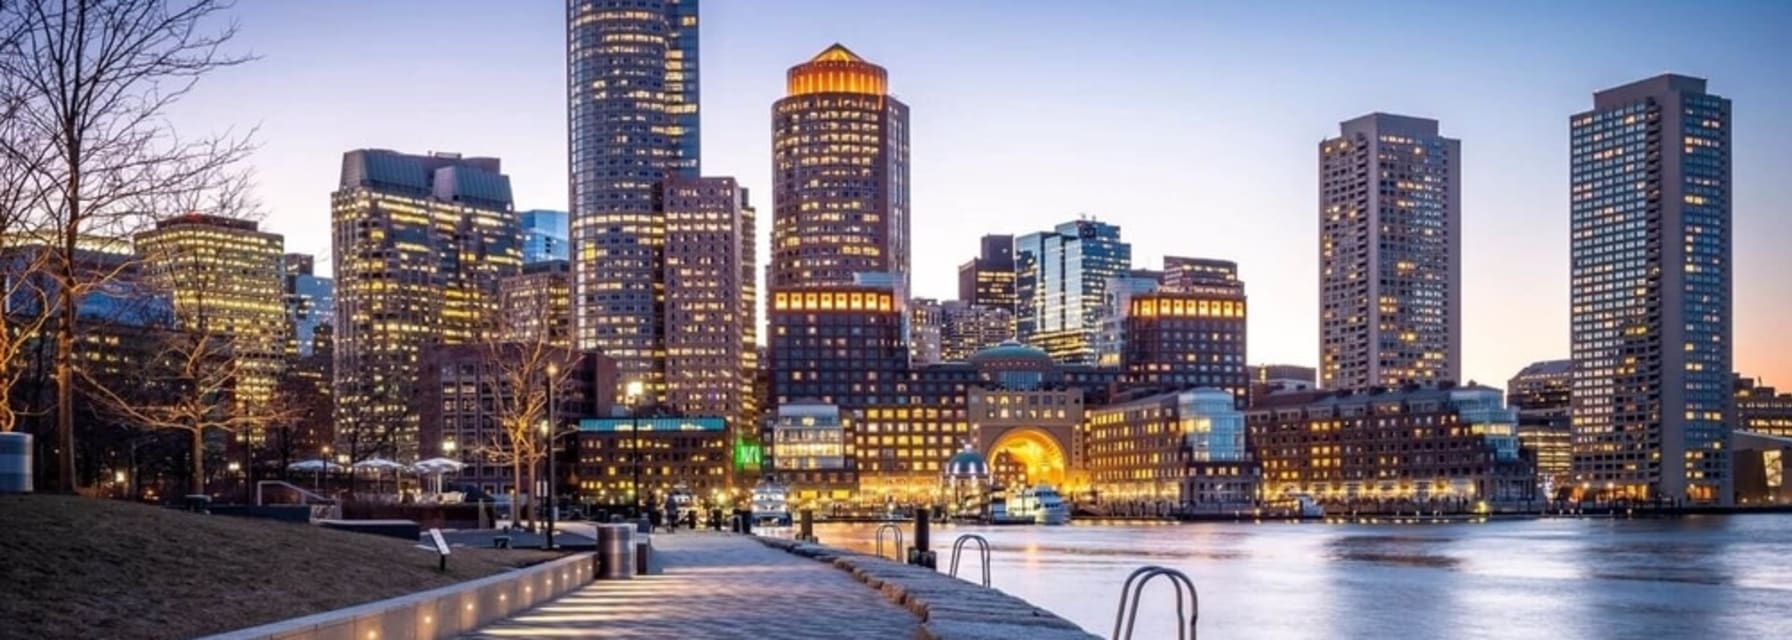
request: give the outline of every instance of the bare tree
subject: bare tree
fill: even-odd
[[[200,78],[218,69],[245,63],[253,58],[222,51],[238,32],[235,23],[217,24],[232,4],[225,0],[8,0],[0,3],[0,32],[14,36],[0,39],[0,76],[8,93],[2,101],[18,105],[16,125],[32,134],[16,144],[43,144],[51,158],[37,173],[50,189],[43,201],[44,240],[50,245],[48,270],[55,310],[54,351],[59,489],[70,492],[76,488],[73,403],[78,374],[73,353],[78,330],[76,304],[84,293],[117,276],[119,270],[84,269],[80,252],[85,242],[96,236],[118,240],[142,228],[150,218],[219,185],[216,181],[249,154],[249,136],[224,135],[194,139],[180,138],[166,118],[170,107],[190,92]],[[5,155],[31,155],[35,150],[0,140]]]
[[[544,334],[513,341],[495,339],[484,343],[485,357],[491,372],[493,411],[500,428],[492,442],[485,443],[484,449],[488,458],[511,466],[515,489],[537,486],[537,466],[551,450],[548,441],[555,426],[547,424],[551,397],[554,404],[564,404],[576,364],[576,354],[569,349],[557,346]],[[518,501],[513,498],[513,509],[517,509]]]
[[[13,389],[30,368],[28,351],[37,345],[42,331],[52,316],[51,299],[43,278],[51,255],[42,239],[41,216],[49,189],[42,170],[51,159],[47,146],[33,143],[33,132],[19,124],[18,110],[24,108],[15,100],[7,99],[0,107],[0,156],[0,280],[0,315],[0,420],[0,433],[18,429],[20,415],[13,400]],[[0,89],[0,100],[8,94]]]

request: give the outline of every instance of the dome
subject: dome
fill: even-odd
[[[951,456],[945,464],[945,475],[949,478],[985,478],[989,476],[989,465],[983,455],[971,449],[967,448]]]
[[[1045,365],[1053,364],[1051,357],[1043,350],[1016,340],[1010,339],[991,347],[980,350],[971,356],[970,361],[975,364],[980,364],[1022,362],[1034,362]]]

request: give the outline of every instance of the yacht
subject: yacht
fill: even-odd
[[[1003,503],[999,513],[992,507],[992,523],[1001,524],[1020,522],[1049,525],[1066,525],[1070,519],[1070,510],[1054,487],[1042,484],[1029,487],[1023,487],[1011,494]]]
[[[1325,509],[1313,496],[1304,492],[1291,491],[1284,492],[1281,499],[1270,502],[1269,506],[1285,510],[1288,516],[1303,519],[1319,519],[1325,517]]]
[[[784,485],[768,479],[760,482],[753,488],[751,500],[752,516],[756,524],[768,524],[772,526],[790,526],[792,519],[788,507],[788,490]]]

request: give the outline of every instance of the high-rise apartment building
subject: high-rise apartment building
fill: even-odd
[[[1572,421],[1575,474],[1607,495],[1714,503],[1730,503],[1729,437],[1732,420],[1731,107],[1729,100],[1706,92],[1706,80],[1678,75],[1662,75],[1595,93],[1593,109],[1571,117],[1571,336],[1574,367]]]
[[[1015,240],[1017,333],[1020,341],[1040,347],[1059,362],[1077,364],[1093,363],[1095,358],[1094,344],[1098,331],[1108,279],[1127,273],[1131,266],[1131,246],[1120,240],[1120,227],[1089,219],[1083,219],[1061,224],[1051,231],[1028,234]]]
[[[1764,385],[1759,380],[1738,375],[1735,379],[1734,386],[1736,409],[1736,429],[1783,438],[1792,438],[1792,393],[1780,392],[1773,387]]]
[[[986,235],[981,238],[979,256],[959,266],[958,299],[968,304],[1008,309],[1012,313],[1016,303],[1015,280],[1014,235]]]
[[[1458,380],[1461,366],[1461,190],[1460,141],[1440,136],[1436,120],[1375,113],[1341,123],[1339,136],[1319,144],[1320,192],[1320,382],[1324,388],[1352,390]]]
[[[525,264],[558,260],[567,261],[570,257],[570,227],[569,212],[538,209],[525,211],[518,214],[519,222],[523,236],[523,254]]]
[[[289,342],[286,348],[289,358],[303,358],[315,355],[319,327],[334,322],[334,278],[315,275],[314,257],[309,254],[289,253],[284,255],[284,301],[290,329]]]
[[[800,288],[854,284],[856,273],[887,273],[895,276],[900,292],[907,292],[910,254],[908,107],[887,93],[887,71],[837,44],[787,71],[787,95],[773,105],[774,215],[768,288],[776,293]]]
[[[908,340],[911,364],[918,366],[942,362],[943,336],[946,321],[944,305],[939,300],[927,298],[914,298],[909,301],[908,316]]]
[[[427,346],[472,343],[489,338],[500,326],[498,286],[501,279],[521,271],[520,234],[512,207],[510,183],[496,158],[464,158],[456,154],[411,155],[385,150],[355,150],[344,154],[339,188],[332,194],[333,248],[337,282],[334,330],[334,399],[339,451],[357,459],[377,455],[405,461],[419,455],[418,418],[410,409],[419,379],[419,357]]]
[[[570,349],[572,344],[571,278],[569,262],[561,260],[524,263],[520,273],[502,278],[499,287],[502,341],[526,344],[543,344],[562,349]]]
[[[698,2],[694,0],[567,0],[568,101],[572,254],[576,345],[580,350],[599,349],[616,360],[622,380],[640,380],[654,399],[663,398],[665,383],[664,247],[666,233],[662,193],[666,178],[699,176]]]
[[[666,183],[664,200],[667,242],[665,252],[665,302],[668,406],[680,415],[726,418],[731,427],[757,420],[752,390],[756,361],[756,308],[755,211],[749,204],[747,190],[728,177],[704,178],[672,178]]]
[[[187,213],[158,222],[153,230],[137,234],[134,244],[149,286],[170,293],[178,328],[225,339],[242,375],[235,382],[234,393],[239,403],[268,403],[287,358],[289,324],[283,300],[283,236],[261,231],[253,220]]]
[[[940,360],[948,362],[966,362],[977,352],[1000,344],[1013,338],[1014,316],[1009,308],[965,303],[961,301],[945,301],[941,306],[940,349]]]

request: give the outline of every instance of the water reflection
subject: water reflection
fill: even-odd
[[[957,534],[976,532],[992,542],[995,586],[1060,614],[1102,635],[1111,628],[1121,582],[1132,569],[1145,564],[1167,565],[1189,573],[1201,590],[1201,632],[1211,638],[1751,638],[1784,637],[1792,607],[1792,515],[1645,520],[1547,520],[1474,523],[1381,525],[1266,523],[1042,527],[946,527],[935,531],[935,546],[944,554]],[[1173,600],[1167,588],[1155,588],[1144,596],[1136,638],[1174,637]],[[823,542],[870,551],[874,525],[822,525],[816,530]]]

